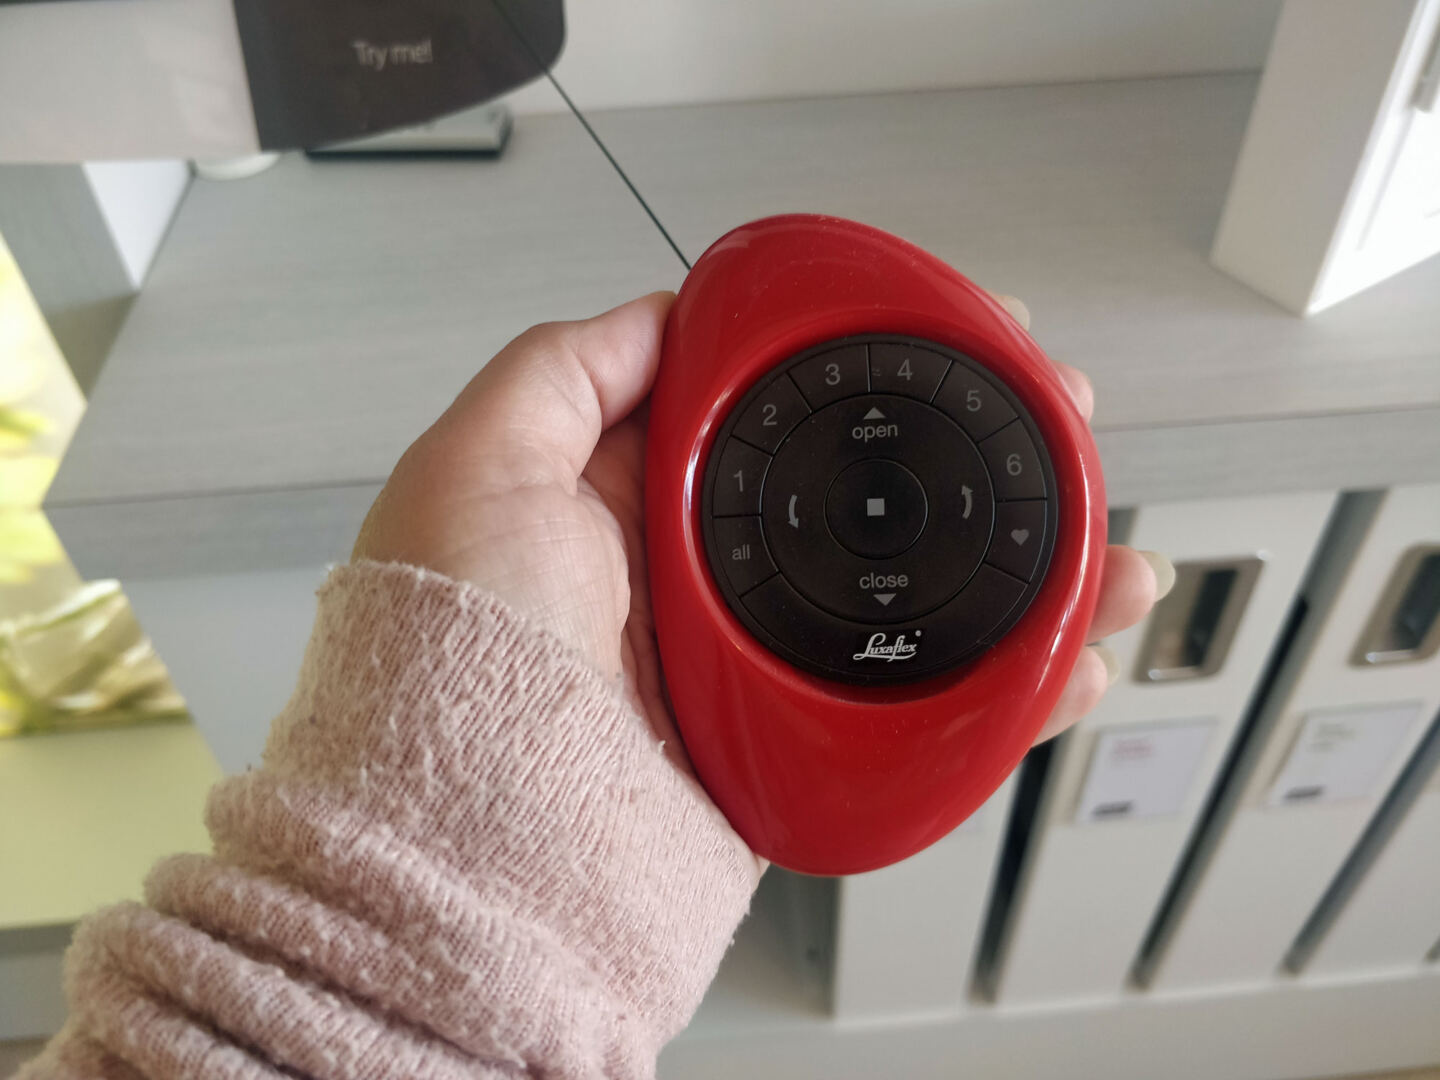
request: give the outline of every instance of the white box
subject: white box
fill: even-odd
[[[1440,771],[1431,760],[1429,781],[1407,810],[1325,932],[1302,971],[1307,980],[1321,980],[1340,976],[1434,968],[1440,943]]]
[[[1411,487],[1350,499],[1346,523],[1306,588],[1311,610],[1257,720],[1254,736],[1236,770],[1229,800],[1207,829],[1206,854],[1192,869],[1157,959],[1152,985],[1163,991],[1270,981],[1440,705],[1440,653],[1409,661],[1368,663],[1357,655],[1381,599],[1394,595],[1397,569],[1409,564],[1417,544],[1440,543],[1440,487]],[[1322,712],[1351,733],[1330,756],[1340,761],[1317,769],[1314,750],[1305,735]],[[1273,793],[1304,777],[1338,796],[1276,802]],[[1369,725],[1371,734],[1355,735]]]
[[[1440,251],[1440,107],[1434,103],[1440,81],[1440,53],[1434,45],[1440,26],[1440,0],[1287,0],[1281,14],[1212,250],[1213,264],[1300,315],[1318,312]]]
[[[1200,600],[1178,587],[1145,623],[1107,640],[1120,657],[1124,677],[1057,750],[1042,801],[1006,948],[1002,954],[997,996],[1003,1006],[1118,995],[1269,654],[1276,642],[1335,500],[1331,493],[1308,493],[1285,496],[1163,504],[1139,508],[1127,542],[1166,553],[1179,564],[1261,559],[1261,566],[1222,663],[1214,673],[1155,681],[1147,675],[1144,650]],[[1160,771],[1177,786],[1168,803],[1150,798],[1150,814],[1133,813],[1095,821],[1091,805],[1094,788],[1092,761],[1104,763],[1104,749],[1115,736],[1152,735],[1166,727],[1178,732]],[[1138,800],[1150,778],[1128,782],[1127,798]]]
[[[969,1007],[969,987],[976,946],[991,891],[1015,787],[1013,776],[969,819],[939,843],[893,867],[840,879],[831,996],[833,1014],[843,1021],[915,1017],[960,1012]]]

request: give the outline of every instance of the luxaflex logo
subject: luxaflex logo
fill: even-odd
[[[871,635],[862,651],[853,654],[852,660],[878,660],[892,662],[914,659],[918,649],[918,642],[908,642],[904,633],[896,636],[893,642],[888,642],[888,635],[882,631]],[[920,636],[921,631],[915,631],[916,639]]]

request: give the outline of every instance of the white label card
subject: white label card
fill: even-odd
[[[1198,770],[1209,747],[1215,725],[1213,717],[1143,726],[1128,726],[1101,731],[1097,741],[1075,818],[1083,823],[1175,815],[1183,808]]]
[[[1399,750],[1413,728],[1419,712],[1418,702],[1396,705],[1315,711],[1306,715],[1301,731],[1272,787],[1267,800],[1272,807],[1336,802],[1378,795],[1381,782],[1387,778]]]

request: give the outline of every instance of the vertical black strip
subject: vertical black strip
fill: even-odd
[[[1281,964],[1285,970],[1297,974],[1302,970],[1372,866],[1401,824],[1410,808],[1420,796],[1440,763],[1440,714],[1437,714],[1423,740],[1372,817],[1365,831],[1306,921]]]
[[[986,1000],[993,1000],[997,994],[1004,956],[1029,860],[1028,856],[1039,827],[1047,778],[1054,760],[1056,746],[1070,737],[1065,735],[1032,748],[1018,769],[1018,779],[990,900],[983,922],[977,949],[972,983],[973,993]]]

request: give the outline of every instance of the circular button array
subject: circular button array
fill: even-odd
[[[707,557],[729,608],[764,644],[804,670],[855,683],[910,681],[933,676],[992,644],[1020,617],[1040,585],[1053,544],[1054,484],[1042,439],[1019,400],[973,359],[930,342],[869,335],[817,346],[777,366],[750,389],[723,425],[707,461],[702,499]]]
[[[954,422],[923,402],[894,395],[861,394],[817,410],[794,428],[768,465],[762,501],[763,529],[778,567],[803,597],[830,614],[863,622],[900,622],[937,608],[960,589],[983,559],[991,532],[994,503],[989,475],[980,453]],[[857,494],[857,508],[883,510],[919,496],[927,506],[919,529],[892,553],[882,549],[859,551],[850,543],[856,531],[853,518],[838,534],[830,510],[834,487],[857,472],[875,482]],[[901,479],[900,489],[892,494],[883,481]],[[884,526],[879,526],[876,541],[884,542]],[[883,460],[895,469],[877,468]]]

